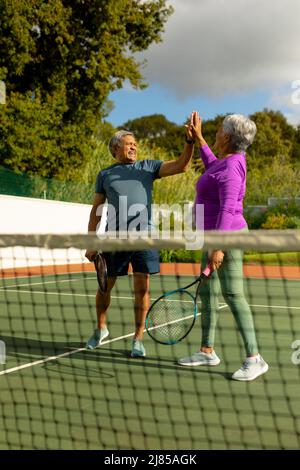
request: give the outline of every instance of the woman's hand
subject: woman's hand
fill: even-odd
[[[210,266],[211,266],[213,270],[219,269],[221,266],[224,258],[224,254],[222,250],[214,250],[213,252],[209,254],[209,256]]]
[[[205,145],[206,143],[205,139],[203,138],[202,131],[202,120],[198,112],[194,111],[191,116],[192,117],[191,124],[191,128],[190,130],[192,134],[194,140],[197,140],[200,146]]]
[[[186,136],[186,141],[189,141],[190,143],[194,143],[195,139],[193,135],[193,130],[192,125],[193,127],[194,114],[195,112],[193,111],[190,116],[189,121],[185,126]]]

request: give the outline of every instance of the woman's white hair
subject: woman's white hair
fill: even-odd
[[[119,130],[114,134],[110,140],[109,145],[109,149],[113,157],[115,157],[114,150],[114,148],[116,145],[121,146],[123,136],[130,135],[134,136],[134,135],[131,131],[123,130]]]
[[[245,151],[252,143],[256,134],[257,130],[255,123],[244,115],[234,114],[226,116],[223,122],[222,127],[224,133],[229,134],[231,138],[230,143],[232,150],[237,152],[241,151]]]

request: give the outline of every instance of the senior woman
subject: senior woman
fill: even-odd
[[[204,230],[239,231],[247,231],[247,224],[243,216],[243,202],[246,186],[246,163],[245,152],[248,146],[252,144],[256,133],[256,124],[245,116],[234,114],[226,117],[216,134],[216,140],[214,146],[218,159],[210,149],[202,135],[202,125],[200,115],[195,112],[192,127],[193,139],[199,142],[200,154],[205,167],[205,171],[197,182],[195,203],[204,205]],[[232,375],[233,379],[243,381],[251,381],[268,371],[268,365],[259,354],[251,311],[244,295],[243,280],[242,251],[238,249],[230,249],[224,253],[220,250],[216,250],[211,253],[204,253],[202,259],[202,269],[209,263],[214,270],[209,282],[201,286],[200,293],[202,308],[201,322],[202,330],[202,341],[200,350],[191,356],[179,360],[179,364],[186,366],[199,366],[203,365],[214,366],[219,364],[220,360],[214,350],[215,332],[218,315],[218,297],[220,284],[224,299],[232,311],[246,350],[246,359],[239,370]]]

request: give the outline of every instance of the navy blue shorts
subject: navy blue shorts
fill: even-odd
[[[160,269],[159,262],[159,252],[156,250],[140,250],[142,251],[119,252],[104,252],[103,255],[105,259],[107,264],[107,268],[108,276],[114,277],[119,276],[127,275],[128,271],[129,263],[131,264],[134,273],[144,273],[153,274],[158,273]]]

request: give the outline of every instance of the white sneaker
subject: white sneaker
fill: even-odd
[[[102,329],[95,329],[94,333],[93,334],[89,339],[86,344],[86,349],[94,349],[98,347],[103,341],[103,340],[109,336],[109,332],[107,328],[106,327]]]
[[[255,379],[259,376],[267,372],[269,367],[262,357],[258,354],[257,356],[253,357],[248,357],[242,365],[240,369],[235,372],[232,376],[232,379],[240,381],[251,381]]]
[[[199,351],[199,352],[194,353],[192,356],[184,358],[178,360],[178,364],[186,366],[197,366],[201,365],[214,366],[218,365],[220,363],[220,359],[219,358],[213,350],[211,353],[207,353]]]

